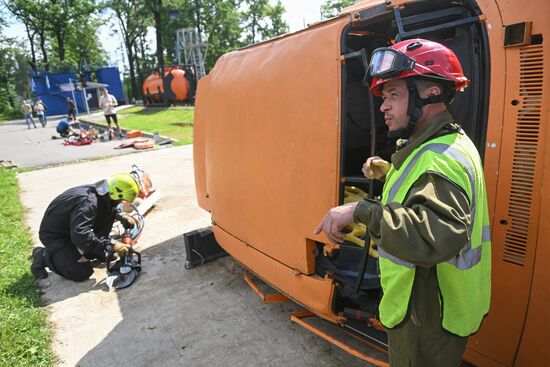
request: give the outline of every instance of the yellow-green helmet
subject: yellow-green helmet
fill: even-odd
[[[125,173],[119,173],[114,175],[107,180],[107,186],[109,195],[112,200],[124,200],[130,203],[138,196],[139,192],[139,185],[131,174]]]

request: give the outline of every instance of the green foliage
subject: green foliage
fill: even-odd
[[[356,0],[327,0],[321,6],[321,12],[324,18],[329,18],[337,16],[343,8],[354,4]]]
[[[141,90],[140,86],[143,78],[143,69],[152,70],[155,62],[150,62],[146,56],[144,46],[147,29],[152,23],[149,10],[145,1],[141,0],[109,0],[106,4],[113,12],[118,25],[117,29],[112,29],[112,31],[120,34],[123,40],[125,47],[126,55],[129,62],[129,69],[128,82],[129,90],[127,95],[132,99],[138,98],[141,94]]]
[[[18,117],[20,113],[19,108],[19,100],[22,98],[29,98],[31,94],[30,82],[28,74],[31,71],[22,45],[12,39],[4,38],[0,36],[0,120],[9,118]]]
[[[72,23],[68,25],[68,30],[65,37],[65,65],[71,66],[75,71],[79,69],[84,60],[88,65],[100,65],[105,64],[107,56],[101,44],[101,40],[97,37],[96,32],[102,22],[99,18],[92,16],[86,22],[78,23]],[[53,65],[55,66],[57,59],[54,59]],[[58,43],[54,42],[54,48]]]
[[[26,26],[30,49],[29,59],[38,68],[49,69],[52,64],[54,71],[69,70],[78,70],[81,60],[85,60],[89,64],[94,64],[105,61],[105,55],[95,31],[102,21],[94,15],[101,7],[97,2],[86,0],[43,0],[39,1],[27,0],[2,0],[6,8],[21,22]]]
[[[244,0],[245,11],[242,14],[242,20],[244,28],[247,32],[246,37],[247,44],[253,44],[259,41],[274,37],[287,32],[288,30],[288,26],[282,17],[285,11],[284,7],[279,0],[275,6],[270,5],[269,0]]]
[[[110,17],[116,20],[117,26],[113,31],[122,35],[130,68],[128,72],[129,97],[140,98],[142,81],[158,66],[160,56],[147,39],[148,28],[154,25],[160,35],[156,39],[162,41],[164,64],[177,64],[178,60],[175,44],[177,29],[191,27],[197,30],[207,48],[204,53],[206,70],[210,70],[221,55],[241,47],[286,33],[289,27],[283,19],[285,10],[280,0],[273,4],[268,0],[104,0],[100,1],[80,0],[0,0],[13,15],[26,26],[29,49],[17,55],[17,76],[14,80],[21,81],[0,91],[0,114],[6,114],[13,105],[12,100],[17,96],[30,97],[28,78],[29,66],[25,59],[36,68],[55,72],[78,71],[83,64],[92,65],[105,64],[106,56],[96,30]]]
[[[267,12],[267,16],[270,21],[271,25],[267,30],[266,36],[269,38],[275,37],[287,33],[289,30],[288,24],[284,21],[283,16],[286,11],[280,0],[278,0],[274,6],[270,6]]]
[[[239,10],[241,0],[173,0],[166,3],[167,14],[163,37],[167,53],[167,63],[177,64],[177,56],[175,46],[177,29],[190,27],[197,30],[203,42],[208,45],[205,60],[205,65],[207,70],[211,69],[218,58],[225,53],[243,46],[242,38],[241,17]],[[183,53],[181,57],[183,62]]]
[[[206,69],[209,70],[213,67],[217,59],[223,54],[236,49],[242,46],[241,38],[240,15],[236,1],[228,0],[223,1],[210,1],[210,3],[202,15],[202,26],[207,37],[202,39],[208,43],[208,50],[205,62]]]
[[[92,1],[86,0],[46,0],[47,11],[45,12],[47,33],[50,37],[50,44],[52,49],[57,57],[53,58],[51,64],[54,66],[63,67],[72,66],[74,70],[78,70],[81,60],[86,60],[87,63],[93,64],[104,60],[104,53],[95,31],[101,22],[94,14],[98,11],[98,7]]]
[[[24,212],[18,197],[18,186],[15,172],[11,170],[0,169],[0,203],[0,268],[0,366],[53,366],[54,358],[51,348],[51,336],[46,323],[46,314],[40,307],[39,293],[30,273],[30,263],[29,256],[32,245],[30,235],[23,222]]]

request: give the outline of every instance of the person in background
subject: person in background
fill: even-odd
[[[34,107],[34,111],[35,111],[40,122],[43,127],[47,126],[46,125],[45,116],[45,108],[40,99],[38,99],[35,104]]]
[[[65,119],[65,117],[61,119],[60,120],[56,128],[56,130],[60,135],[60,136],[64,138],[69,136],[72,135],[77,135],[80,133],[74,128],[77,123],[73,118],[72,116],[67,116]]]
[[[32,114],[33,110],[31,105],[30,104],[27,100],[23,100],[22,104],[21,105],[21,110],[24,115],[25,119],[28,128],[29,130],[31,128],[30,123],[31,125],[31,122],[35,129],[36,127]]]
[[[117,100],[113,95],[109,94],[106,88],[102,90],[102,95],[99,100],[99,107],[103,110],[109,129],[110,138],[113,138],[111,123],[111,119],[113,120],[117,128],[119,137],[122,137],[122,132],[119,124],[116,113],[114,109],[118,104]]]
[[[44,108],[44,123],[47,124],[47,115],[46,111],[48,110],[47,104],[44,102],[40,96],[37,97],[37,103],[39,100]]]
[[[89,278],[93,272],[93,267],[90,260],[96,259],[104,263],[107,259],[106,251],[115,252],[121,257],[127,254],[131,246],[111,239],[109,235],[116,217],[120,220],[122,225],[126,228],[133,228],[136,222],[133,217],[126,214],[117,214],[116,207],[123,202],[133,202],[140,192],[140,185],[130,173],[118,173],[107,179],[91,184],[74,187],[67,190],[56,197],[50,204],[46,210],[39,229],[39,237],[44,247],[35,247],[32,254],[33,258],[31,272],[36,280],[48,277],[46,267],[64,278],[75,281],[83,281]]]
[[[74,102],[71,98],[67,97],[66,100],[67,105],[68,109],[67,114],[68,116],[72,116],[75,121],[76,119],[76,107]]]

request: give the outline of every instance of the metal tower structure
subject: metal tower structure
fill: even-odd
[[[206,75],[204,62],[207,51],[207,45],[202,43],[202,41],[196,29],[192,28],[181,28],[176,31],[177,38],[176,39],[176,49],[178,64],[194,65],[196,74],[197,80]],[[180,59],[183,52],[184,60]]]

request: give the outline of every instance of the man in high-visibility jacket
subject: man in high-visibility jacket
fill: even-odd
[[[485,183],[481,160],[474,145],[447,110],[447,104],[451,102],[456,91],[462,91],[469,83],[455,54],[439,43],[418,39],[400,42],[391,47],[378,49],[373,52],[369,72],[371,76],[371,93],[384,99],[381,107],[390,136],[399,138],[397,150],[391,157],[391,165],[378,157],[370,157],[362,168],[368,178],[385,180],[381,202],[364,200],[330,209],[314,232],[325,232],[331,241],[340,242],[345,238],[340,229],[353,221],[366,223],[371,238],[378,247],[383,296],[379,306],[379,316],[388,333],[391,366],[459,366],[469,336],[477,332],[490,304],[491,243]]]

